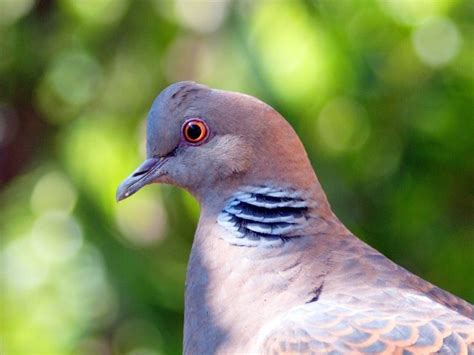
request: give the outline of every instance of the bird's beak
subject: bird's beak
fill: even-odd
[[[130,196],[136,192],[144,186],[153,182],[157,180],[160,176],[165,175],[161,168],[168,158],[162,157],[160,158],[151,158],[147,159],[128,177],[120,184],[117,190],[116,195],[116,200],[120,201]]]

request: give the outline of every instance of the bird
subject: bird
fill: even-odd
[[[198,354],[474,354],[474,306],[404,269],[352,234],[333,212],[301,141],[289,122],[269,105],[252,96],[241,93],[214,89],[199,83],[184,81],[167,86],[153,102],[147,118],[147,158],[117,189],[116,201],[127,198],[149,183],[170,184],[189,191],[200,204],[200,215],[189,259],[185,285],[183,354]]]

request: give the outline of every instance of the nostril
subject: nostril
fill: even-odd
[[[151,158],[146,160],[145,160],[140,166],[136,168],[136,170],[132,173],[131,178],[140,178],[147,174],[151,173],[152,170],[156,168],[159,161],[159,160],[155,158]]]
[[[143,170],[141,171],[136,172],[131,176],[134,177],[138,177],[142,175],[143,175],[149,171],[147,170]]]

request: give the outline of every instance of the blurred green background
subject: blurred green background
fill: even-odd
[[[0,0],[0,319],[0,354],[115,354],[138,355],[177,354],[181,352],[184,279],[187,260],[198,215],[198,205],[188,194],[168,186],[148,187],[130,199],[116,205],[114,195],[118,183],[144,158],[144,121],[151,101],[167,84],[184,79],[196,80],[214,87],[248,93],[267,101],[289,119],[302,139],[336,213],[353,232],[408,269],[466,299],[474,302],[473,150],[474,54],[474,2],[467,0],[339,0],[275,1],[41,0]]]

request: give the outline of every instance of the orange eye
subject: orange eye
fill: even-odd
[[[183,126],[183,135],[186,141],[193,144],[197,144],[200,143],[206,139],[208,135],[208,129],[204,121],[197,119],[192,119],[185,122]]]

